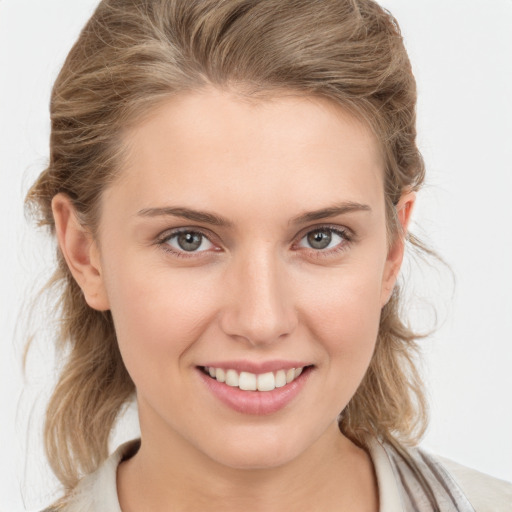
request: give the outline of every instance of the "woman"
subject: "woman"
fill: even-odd
[[[412,447],[425,429],[424,395],[414,363],[416,335],[406,327],[399,315],[400,294],[396,282],[407,238],[421,249],[422,245],[406,233],[416,194],[424,179],[424,167],[415,142],[415,83],[395,20],[370,1],[113,1],[102,1],[69,55],[52,92],[51,162],[30,191],[27,201],[36,207],[59,241],[59,267],[51,284],[63,286],[61,342],[68,348],[67,361],[47,411],[46,440],[50,464],[68,492],[51,510],[192,510],[220,506],[229,510],[368,510],[507,510],[511,492],[504,485],[455,469],[452,474],[434,458]],[[142,439],[124,446],[108,459],[107,441],[117,415],[136,392]],[[492,495],[489,500],[478,491],[483,486]]]

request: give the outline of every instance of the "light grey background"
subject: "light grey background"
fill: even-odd
[[[425,357],[424,372],[430,396],[432,423],[423,444],[431,450],[501,478],[512,480],[512,414],[511,409],[512,371],[512,207],[510,203],[512,184],[512,0],[387,0],[382,3],[395,14],[401,25],[419,85],[419,142],[428,167],[428,182],[419,199],[413,231],[424,236],[452,267],[457,282],[454,288],[450,273],[443,268],[420,270],[412,264],[406,275],[415,319],[425,326],[432,311],[417,296],[424,296],[438,308],[440,327],[435,335],[423,342]],[[41,417],[54,375],[51,335],[55,327],[44,316],[20,315],[20,308],[48,275],[52,262],[53,248],[25,222],[22,203],[26,189],[44,167],[48,153],[48,103],[50,87],[70,47],[97,0],[0,0],[0,263],[0,511],[39,510],[59,492],[46,466],[40,441]],[[37,325],[40,339],[29,356],[27,377],[23,379],[21,369],[23,338],[28,316]],[[118,431],[112,444],[136,434],[133,410],[128,421]]]

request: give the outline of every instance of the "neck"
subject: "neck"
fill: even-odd
[[[177,436],[170,435],[158,436],[145,437],[143,427],[141,449],[135,456],[119,466],[118,475],[118,493],[123,512],[150,510],[157,512],[173,509],[192,512],[219,507],[225,512],[237,511],[246,509],[256,512],[270,512],[286,510],[361,511],[375,512],[377,508],[377,486],[370,457],[340,433],[334,423],[317,442],[293,460],[276,467],[239,469],[223,465],[205,455]]]

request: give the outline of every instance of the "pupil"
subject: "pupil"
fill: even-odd
[[[330,244],[332,237],[329,231],[316,231],[309,234],[308,237],[308,242],[310,246],[316,249],[322,249],[326,248]]]
[[[183,233],[178,236],[178,243],[181,249],[188,251],[193,251],[199,248],[201,244],[202,240],[202,235],[196,233],[192,233]]]

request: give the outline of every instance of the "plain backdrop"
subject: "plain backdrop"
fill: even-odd
[[[423,371],[431,406],[431,424],[423,443],[429,450],[512,482],[512,206],[512,0],[386,0],[382,3],[398,17],[418,82],[419,95],[418,114],[419,144],[426,161],[429,178],[420,196],[412,230],[428,241],[452,267],[453,275],[443,266],[421,267],[408,260],[404,275],[414,320],[426,329],[432,316],[432,304],[437,309],[439,330],[423,343],[424,360]],[[55,375],[51,338],[54,327],[51,318],[26,311],[27,301],[49,275],[53,260],[54,248],[24,217],[23,198],[31,182],[45,166],[48,156],[48,105],[51,85],[68,51],[97,0],[0,0],[0,307],[0,511],[39,510],[58,494],[58,487],[45,462],[41,442],[42,412]],[[38,340],[29,356],[26,378],[21,371],[24,338],[30,321],[38,328]],[[135,415],[132,409],[112,440],[112,445],[137,434]]]

